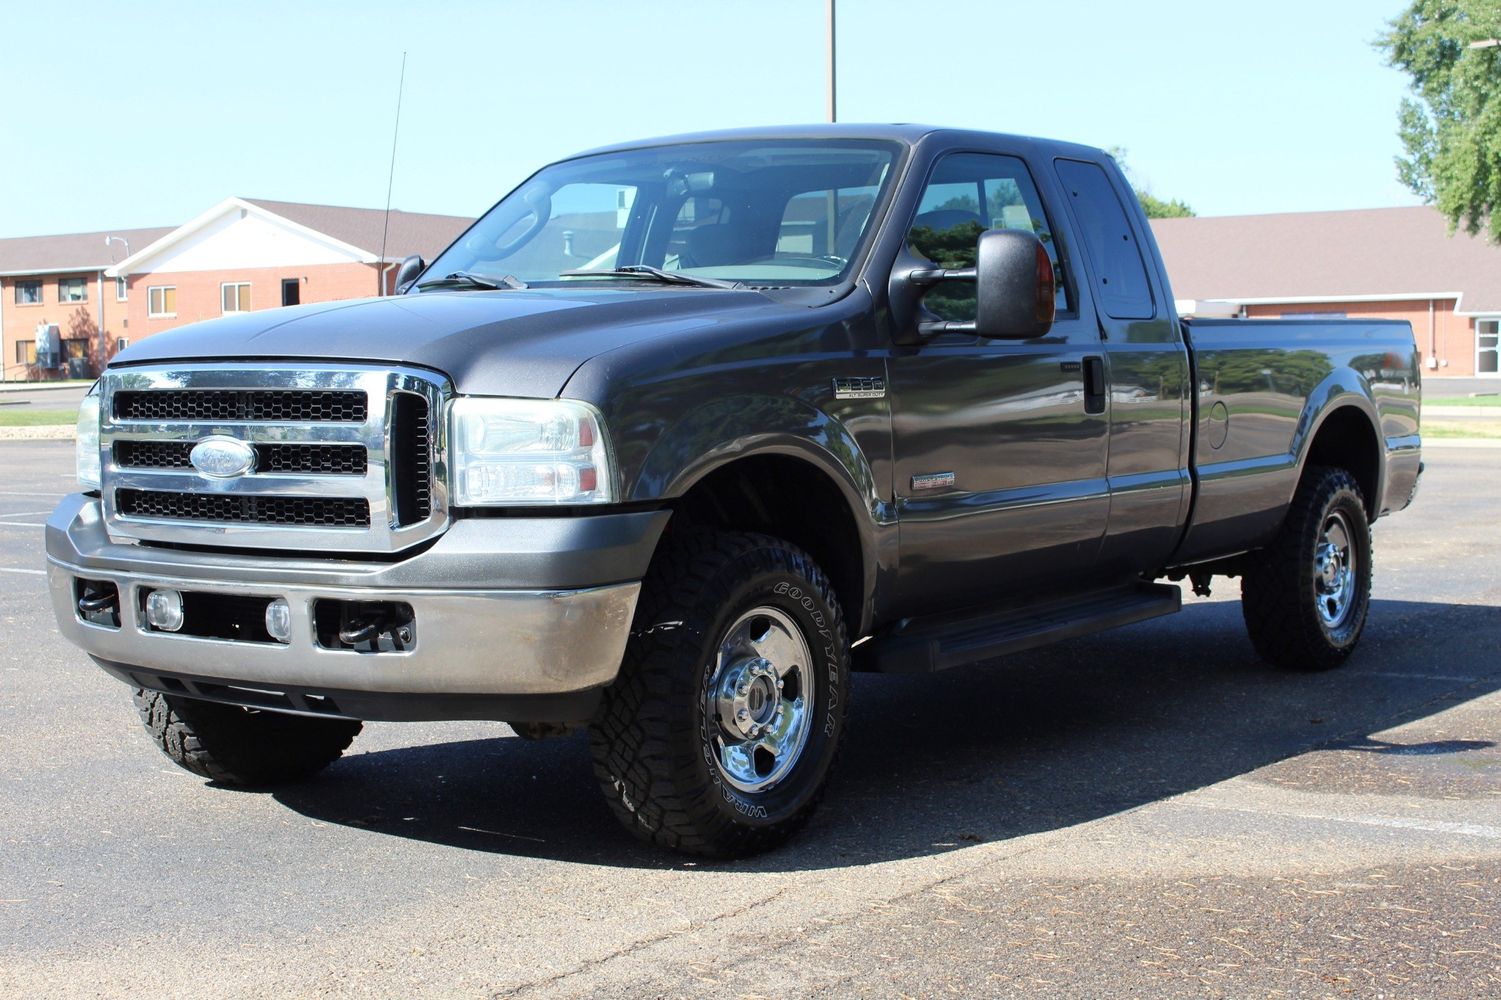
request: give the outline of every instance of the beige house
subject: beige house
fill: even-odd
[[[1335,315],[1403,319],[1411,322],[1429,376],[1501,377],[1498,367],[1498,328],[1501,324],[1501,247],[1460,232],[1450,237],[1444,216],[1430,206],[1365,210],[1152,220],[1152,224],[1181,310],[1266,318]]]

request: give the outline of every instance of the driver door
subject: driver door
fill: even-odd
[[[900,605],[922,612],[947,610],[1058,588],[1089,569],[1099,553],[1110,508],[1106,475],[1109,429],[1103,401],[1085,394],[1086,366],[1101,364],[1101,338],[1091,310],[1084,318],[1071,291],[1060,281],[1057,320],[1048,335],[1032,340],[989,340],[972,335],[945,334],[917,347],[895,347],[889,361],[900,554],[897,587]],[[988,228],[1028,228],[1044,242],[1059,274],[1070,274],[1050,218],[1024,161],[1014,156],[964,151],[946,155],[935,164],[909,231],[908,251],[944,267],[973,267],[978,234]],[[947,282],[929,290],[923,305],[941,319],[974,320],[974,285]]]

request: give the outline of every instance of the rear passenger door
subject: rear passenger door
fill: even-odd
[[[1191,407],[1187,354],[1171,302],[1167,301],[1147,232],[1119,173],[1087,160],[1060,158],[1053,163],[1082,251],[1098,320],[1098,332],[1104,356],[1110,438],[1107,478],[1111,500],[1107,538],[1101,550],[1097,572],[1104,576],[1132,575],[1159,569],[1176,544],[1189,504],[1188,448]]]
[[[954,608],[1071,585],[1094,564],[1105,529],[1109,504],[1105,480],[1108,430],[1103,401],[1085,400],[1085,362],[1099,362],[1099,331],[1091,313],[1086,320],[1066,288],[1062,288],[1056,324],[1047,336],[1030,340],[989,340],[972,334],[944,333],[916,347],[894,347],[889,360],[896,496],[900,526],[899,604],[916,612]],[[986,152],[951,152],[934,163],[908,233],[908,252],[944,267],[973,267],[979,233],[990,228],[1024,228],[1038,235],[1056,263],[1067,264],[1047,208],[1023,158]],[[939,319],[966,321],[975,317],[975,285],[949,281],[928,291],[923,305]]]

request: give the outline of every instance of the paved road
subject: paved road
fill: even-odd
[[[63,409],[75,411],[90,386],[85,384],[51,388],[32,389],[16,386],[7,386],[0,394],[0,412],[28,410],[50,410]]]
[[[646,850],[619,832],[593,789],[581,740],[525,743],[497,724],[369,725],[349,756],[316,780],[268,795],[218,789],[168,765],[137,728],[125,690],[59,641],[33,571],[41,565],[40,514],[67,486],[68,446],[0,441],[0,996],[782,997],[787,996],[1358,996],[1474,998],[1501,994],[1501,589],[1494,529],[1501,470],[1493,450],[1435,449],[1417,509],[1377,525],[1378,571],[1371,627],[1354,662],[1332,675],[1281,676],[1255,661],[1229,586],[1168,619],[933,678],[859,677],[843,767],[824,809],[804,836],[773,855],[735,864],[697,864]]]
[[[1437,397],[1464,396],[1474,394],[1493,394],[1501,392],[1501,380],[1494,377],[1478,378],[1445,378],[1431,377],[1424,374],[1423,389],[1426,396]]]

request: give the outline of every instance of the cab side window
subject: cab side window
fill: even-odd
[[[975,267],[979,234],[988,229],[1020,229],[1035,233],[1046,249],[1058,274],[1058,251],[1043,205],[1024,163],[1016,157],[993,154],[959,153],[942,158],[928,181],[909,231],[908,244],[912,252],[944,268]],[[924,306],[944,320],[973,321],[977,311],[974,285],[950,280],[932,288],[924,298]],[[1057,289],[1056,310],[1066,312],[1070,307],[1066,289],[1061,281]]]

